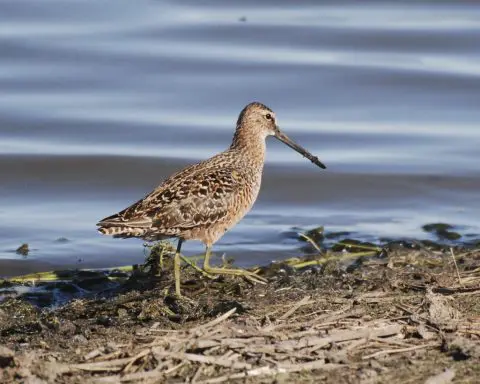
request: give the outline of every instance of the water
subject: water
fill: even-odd
[[[2,0],[0,8],[0,276],[61,267],[103,267],[143,261],[142,241],[109,239],[95,233],[96,221],[127,206],[154,188],[162,179],[189,163],[208,157],[228,147],[237,115],[245,104],[256,99],[274,108],[284,131],[315,154],[329,167],[325,172],[276,141],[269,142],[263,189],[253,211],[218,243],[216,250],[235,257],[241,266],[298,254],[299,242],[284,235],[296,227],[299,231],[323,224],[328,231],[352,231],[356,237],[375,241],[382,237],[422,237],[421,226],[427,222],[444,221],[458,225],[462,234],[480,234],[480,107],[480,6],[468,1],[418,2],[305,2],[300,5],[287,1],[221,3],[185,1],[65,1]],[[15,249],[26,241],[32,250],[26,258],[16,254]],[[186,242],[186,254],[202,251],[200,243]]]

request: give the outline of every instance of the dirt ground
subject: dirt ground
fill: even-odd
[[[479,383],[480,376],[480,249],[473,249],[390,244],[373,257],[351,255],[343,251],[314,254],[305,259],[276,263],[258,270],[258,274],[268,279],[268,284],[253,283],[238,277],[222,277],[211,280],[186,264],[182,272],[183,300],[172,295],[173,282],[167,259],[165,268],[154,276],[139,270],[111,284],[111,277],[78,278],[74,283],[60,286],[63,291],[83,286],[84,295],[54,309],[41,304],[28,293],[13,293],[0,301],[0,378],[2,383],[20,382],[27,383],[209,383],[235,382],[258,383],[376,383]],[[4,280],[3,288],[14,287],[13,283]],[[47,305],[52,297],[43,297]]]

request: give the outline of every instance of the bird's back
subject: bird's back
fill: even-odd
[[[138,237],[146,239],[157,239],[168,237],[196,238],[205,241],[205,237],[217,237],[217,231],[222,233],[239,220],[250,208],[257,196],[259,189],[262,169],[254,170],[248,163],[247,159],[236,151],[230,149],[202,162],[192,165],[173,175],[153,191],[142,199],[118,213],[103,219],[97,224],[101,233],[118,237]]]

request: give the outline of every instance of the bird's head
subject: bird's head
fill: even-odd
[[[258,102],[253,102],[244,107],[239,116],[237,122],[237,131],[245,131],[245,136],[256,137],[260,137],[264,139],[269,136],[273,136],[308,159],[321,168],[325,169],[326,167],[318,158],[296,143],[281,131],[277,123],[276,115],[270,108],[263,104]]]

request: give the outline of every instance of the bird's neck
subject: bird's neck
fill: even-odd
[[[255,132],[254,134],[241,130],[237,129],[234,135],[231,146],[230,145],[230,150],[239,151],[245,154],[244,158],[247,162],[260,168],[262,168],[265,160],[266,150],[266,141],[264,137]]]

